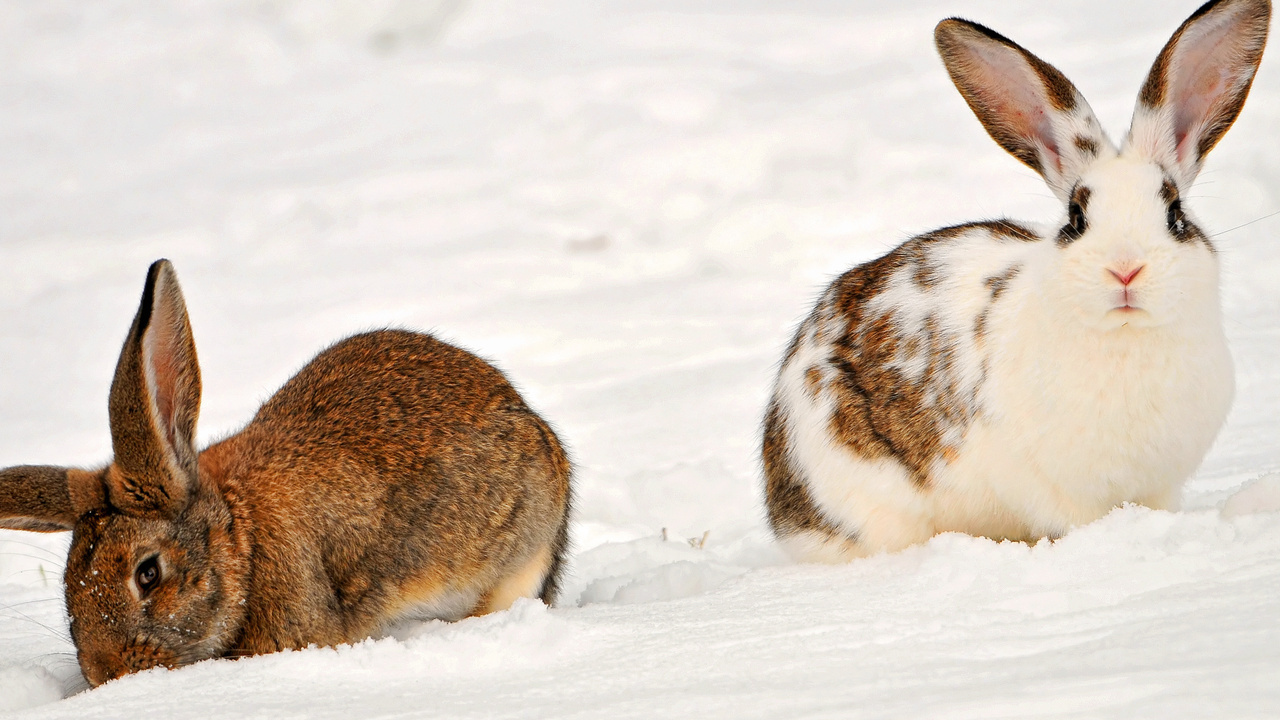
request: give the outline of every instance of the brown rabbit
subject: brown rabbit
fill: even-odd
[[[348,337],[318,355],[274,395],[243,430],[197,453],[194,443],[202,383],[182,293],[169,261],[152,264],[138,311],[122,351],[108,398],[114,461],[101,470],[24,466],[0,470],[0,527],[40,531],[74,530],[65,575],[67,609],[81,669],[92,686],[152,666],[178,667],[205,659],[358,641],[404,619],[458,618],[505,609],[520,597],[555,598],[566,548],[571,466],[552,429],[528,407],[499,371],[475,356],[424,334],[387,330]]]

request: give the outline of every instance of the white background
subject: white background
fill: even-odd
[[[100,464],[110,458],[105,395],[149,262],[170,257],[184,285],[204,374],[203,442],[233,431],[307,358],[337,337],[382,325],[426,329],[495,361],[557,429],[577,461],[574,571],[559,608],[524,602],[509,612],[453,624],[428,623],[373,642],[139,674],[83,694],[63,616],[59,573],[66,537],[0,532],[0,708],[33,718],[385,717],[778,718],[1278,717],[1280,709],[1280,514],[1247,512],[1280,508],[1280,480],[1265,478],[1221,513],[1230,495],[1280,466],[1279,216],[1280,172],[1280,62],[1267,56],[1242,117],[1211,157],[1188,202],[1204,228],[1219,235],[1227,328],[1238,371],[1238,397],[1226,427],[1174,514],[1127,507],[1054,543],[1030,547],[948,534],[912,550],[832,568],[789,564],[763,530],[758,460],[759,424],[777,359],[816,295],[835,274],[931,227],[1000,216],[1052,224],[1062,211],[1038,177],[992,144],[949,82],[932,48],[932,25],[957,13],[996,27],[1056,65],[1077,83],[1114,137],[1124,133],[1137,89],[1165,39],[1198,4],[1059,0],[1037,4],[973,0],[380,0],[3,0],[0,4],[0,463]]]

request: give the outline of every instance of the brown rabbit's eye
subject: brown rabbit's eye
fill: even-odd
[[[140,593],[144,596],[149,593],[159,584],[161,576],[159,565],[156,557],[151,557],[141,563],[137,568],[135,572],[135,581]]]

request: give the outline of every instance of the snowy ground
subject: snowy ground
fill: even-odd
[[[1191,201],[1204,226],[1222,234],[1225,306],[1240,388],[1231,418],[1176,514],[1127,507],[1050,545],[1027,546],[949,535],[921,547],[840,567],[795,566],[779,555],[762,528],[757,453],[759,419],[774,366],[793,327],[830,276],[930,227],[1000,214],[1046,222],[1060,211],[1038,178],[992,144],[967,110],[932,51],[932,25],[946,15],[963,14],[1007,32],[1068,73],[1115,135],[1126,127],[1136,89],[1160,46],[1199,0],[1153,4],[1063,0],[1036,5],[988,0],[470,0],[113,0],[0,0],[0,463],[98,464],[110,456],[104,398],[150,260],[171,257],[184,283],[204,372],[203,439],[232,431],[311,354],[340,335],[385,324],[428,329],[497,361],[570,444],[579,469],[574,574],[561,608],[524,603],[509,612],[453,624],[431,623],[373,642],[139,674],[84,694],[67,641],[58,576],[66,538],[0,532],[0,710],[31,718],[152,717],[576,717],[1159,718],[1280,716],[1280,520],[1280,429],[1276,350],[1280,348],[1280,216],[1280,184],[1280,56],[1267,56],[1244,115],[1211,158]]]

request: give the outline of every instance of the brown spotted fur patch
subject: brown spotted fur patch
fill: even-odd
[[[810,495],[804,482],[794,471],[788,453],[789,443],[781,413],[775,400],[770,405],[765,416],[762,453],[766,483],[765,491],[768,522],[776,535],[782,537],[802,532],[809,532],[856,541],[856,535],[841,529],[823,515]]]
[[[997,275],[986,278],[983,283],[990,293],[989,302],[975,320],[974,327],[975,341],[980,344],[986,341],[986,326],[991,311],[995,303],[1007,288],[1009,284],[1021,271],[1021,265],[1014,265]]]
[[[1100,151],[1100,147],[1097,141],[1094,139],[1079,135],[1074,138],[1074,145],[1084,154],[1091,157],[1096,157]]]
[[[904,334],[890,315],[869,313],[867,304],[886,287],[895,273],[905,265],[927,258],[935,245],[979,229],[999,237],[1025,240],[1036,236],[1025,228],[1004,221],[946,228],[914,239],[883,257],[849,271],[835,282],[832,300],[835,313],[846,320],[846,332],[835,340],[829,362],[838,372],[829,385],[836,399],[831,428],[834,435],[855,453],[868,458],[892,456],[903,464],[921,486],[927,485],[929,467],[940,456],[943,428],[966,424],[973,415],[972,401],[960,386],[955,367],[957,341],[932,318],[927,317],[919,333]],[[903,357],[924,358],[924,371],[918,379],[908,377],[896,364]]]
[[[956,342],[930,317],[920,333],[903,335],[890,316],[869,313],[868,306],[899,271],[907,270],[917,284],[937,271],[920,272],[921,264],[929,266],[933,248],[969,233],[985,231],[998,239],[1026,242],[1040,239],[1032,230],[1002,219],[945,228],[914,238],[882,257],[848,271],[835,281],[809,319],[800,326],[783,362],[791,362],[800,343],[817,329],[842,326],[846,329],[837,337],[819,337],[816,341],[833,346],[826,364],[836,372],[825,380],[817,367],[805,370],[806,390],[814,397],[818,390],[831,393],[835,402],[830,427],[833,436],[855,454],[868,459],[891,457],[904,465],[920,487],[928,486],[929,468],[936,462],[954,460],[955,449],[943,444],[943,429],[970,424],[977,411],[974,398],[960,384],[956,366]],[[765,417],[763,453],[769,521],[775,532],[783,536],[804,530],[847,539],[851,535],[824,517],[788,458],[785,418],[775,399]],[[903,356],[927,358],[922,377],[912,380],[893,364]],[[994,303],[1020,269],[1015,266],[985,281]]]

